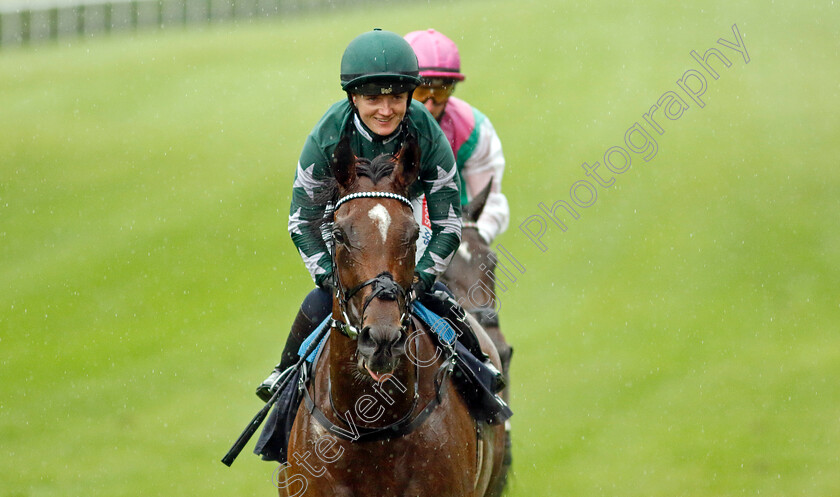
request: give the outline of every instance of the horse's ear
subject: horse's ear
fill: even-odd
[[[356,157],[350,145],[350,139],[345,135],[339,142],[333,152],[331,159],[331,171],[340,186],[345,189],[349,188],[357,180],[356,171]]]
[[[396,156],[396,164],[392,176],[393,181],[398,185],[400,189],[407,192],[410,186],[416,181],[419,176],[420,166],[420,148],[416,138],[412,135],[409,136]]]
[[[481,214],[485,205],[491,189],[493,181],[493,177],[491,177],[487,184],[462,210],[464,219],[474,222],[477,221]]]

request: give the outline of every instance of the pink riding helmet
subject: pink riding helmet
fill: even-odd
[[[421,31],[416,31],[409,33],[404,37],[413,48],[418,59],[421,78],[436,78],[453,79],[462,82],[466,77],[460,73],[460,57],[458,49],[455,43],[445,35],[432,29]]]

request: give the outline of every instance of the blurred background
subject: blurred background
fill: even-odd
[[[840,496],[840,139],[840,14],[836,2],[722,1],[677,5],[673,2],[447,1],[377,3],[269,2],[237,20],[160,20],[131,29],[110,18],[113,29],[60,27],[52,39],[43,14],[30,14],[26,41],[18,18],[29,2],[0,2],[0,189],[0,496],[276,495],[271,479],[276,466],[245,451],[230,469],[218,462],[261,404],[252,391],[277,361],[294,314],[312,283],[285,229],[295,164],[306,135],[330,104],[344,98],[338,83],[339,57],[352,37],[377,26],[400,33],[434,27],[459,43],[466,80],[455,92],[490,117],[503,141],[508,164],[503,186],[512,210],[511,227],[499,240],[527,270],[500,297],[502,328],[515,348],[512,385],[514,472],[508,496]],[[688,69],[701,69],[689,53],[716,47],[733,63],[708,82],[702,109],[692,101],[679,120],[659,119],[658,154],[647,163],[635,155],[631,166],[563,231],[549,222],[542,252],[518,227],[544,203],[568,200],[571,185],[586,177],[580,164],[597,162],[668,91],[681,92],[676,82]],[[751,60],[716,43],[720,38],[735,42],[732,25],[737,24]]]

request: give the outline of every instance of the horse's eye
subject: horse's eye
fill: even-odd
[[[345,241],[345,237],[343,233],[340,229],[337,229],[333,230],[332,235],[334,242],[338,244],[344,244],[346,240]]]

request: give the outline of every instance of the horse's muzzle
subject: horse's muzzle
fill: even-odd
[[[371,325],[363,328],[358,337],[357,348],[359,359],[359,367],[372,375],[376,380],[379,375],[393,372],[406,350],[406,343],[407,335],[401,326],[385,325]]]

